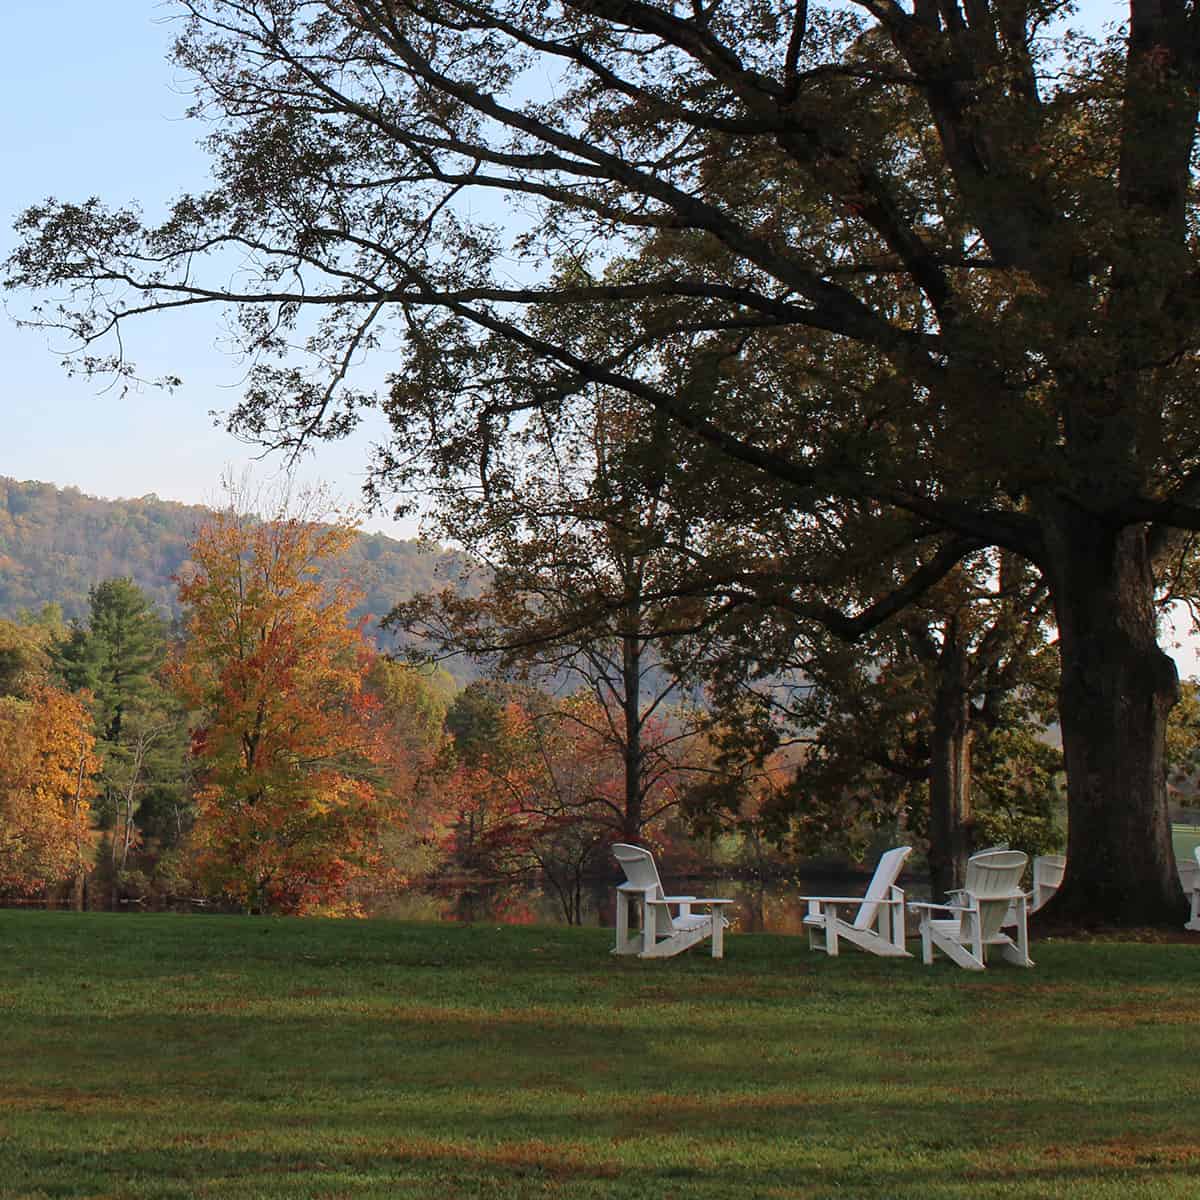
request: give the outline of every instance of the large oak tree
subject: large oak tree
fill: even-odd
[[[418,485],[431,469],[503,470],[505,435],[525,420],[550,420],[594,382],[622,389],[674,420],[705,449],[758,474],[772,503],[798,511],[832,494],[907,514],[923,555],[994,545],[1030,559],[1048,580],[1063,660],[1060,708],[1070,796],[1069,867],[1057,908],[1078,920],[1171,921],[1182,911],[1165,810],[1163,728],[1178,688],[1174,666],[1155,641],[1155,558],[1171,528],[1200,528],[1200,429],[1193,402],[1198,298],[1191,163],[1196,133],[1200,8],[1193,0],[1129,0],[1127,24],[1104,43],[1064,33],[1070,5],[1044,0],[854,0],[828,7],[778,0],[559,0],[185,0],[176,62],[195,77],[198,112],[212,118],[213,190],[179,200],[166,222],[146,228],[136,211],[49,202],[26,213],[9,280],[65,294],[39,316],[78,335],[88,367],[109,366],[99,341],[145,311],[231,302],[261,363],[233,420],[242,431],[286,447],[346,431],[372,396],[352,387],[351,365],[369,348],[406,341],[383,406],[396,433],[376,464],[381,488]],[[588,320],[615,307],[639,312],[635,334],[617,355],[588,355]],[[573,312],[547,334],[526,321],[529,307]],[[495,197],[512,200],[515,219],[502,221]],[[290,354],[304,340],[309,367]]]

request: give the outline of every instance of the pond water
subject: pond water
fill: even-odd
[[[861,896],[869,884],[870,872],[844,872],[801,876],[793,880],[762,882],[753,880],[721,878],[664,878],[666,894],[732,899],[735,903],[726,910],[734,932],[764,932],[800,934],[806,907],[802,896]],[[414,920],[488,921],[523,924],[553,924],[566,922],[562,908],[548,891],[533,889],[515,896],[482,886],[436,894],[412,893],[390,900],[374,909],[372,915]],[[613,881],[605,880],[589,884],[584,897],[583,925],[613,925]],[[921,899],[929,893],[923,880],[906,878],[902,882],[907,898]]]
[[[869,885],[871,871],[819,867],[786,880],[761,880],[727,877],[663,876],[666,894],[730,899],[734,902],[725,912],[735,932],[803,933],[804,896],[862,896]],[[549,888],[530,887],[514,891],[511,886],[463,883],[432,893],[416,890],[365,904],[366,916],[426,921],[490,922],[516,924],[566,924],[564,911]],[[610,927],[614,924],[614,879],[602,879],[587,883],[582,899],[583,925]],[[233,910],[199,900],[184,898],[172,901],[121,902],[118,911],[220,912]],[[70,901],[62,899],[0,899],[1,907],[71,908]],[[908,899],[928,899],[928,882],[920,875],[907,875],[900,880]]]

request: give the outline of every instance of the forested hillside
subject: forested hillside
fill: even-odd
[[[189,544],[208,514],[207,508],[161,500],[154,494],[137,499],[105,500],[87,496],[77,489],[0,477],[0,617],[13,617],[23,610],[36,611],[48,603],[58,603],[67,619],[82,619],[88,611],[88,589],[106,579],[128,575],[164,615],[173,616],[178,612],[177,586],[173,580],[187,560]],[[428,550],[416,541],[400,541],[377,534],[362,534],[338,565],[366,595],[353,614],[379,620],[399,600],[442,585],[455,573],[455,559],[448,553]]]

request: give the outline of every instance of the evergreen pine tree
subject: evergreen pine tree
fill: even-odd
[[[85,688],[93,694],[97,733],[104,743],[120,745],[123,726],[132,708],[139,704],[154,703],[162,691],[155,677],[166,655],[165,624],[130,577],[119,577],[102,582],[89,590],[90,613],[86,627],[75,622],[57,654],[59,670],[66,684],[74,690]]]
[[[101,793],[95,805],[109,841],[111,868],[114,874],[125,871],[131,852],[149,831],[161,845],[171,843],[183,832],[178,819],[168,819],[188,807],[183,800],[186,723],[170,693],[161,685],[160,672],[166,656],[166,624],[130,577],[118,577],[101,582],[89,590],[89,615],[86,624],[75,622],[55,650],[55,664],[64,683],[72,690],[86,689],[91,693],[95,735],[102,760]]]

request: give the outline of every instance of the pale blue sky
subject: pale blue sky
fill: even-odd
[[[11,248],[13,218],[25,207],[49,195],[78,201],[95,194],[112,203],[138,201],[151,216],[178,191],[204,187],[207,162],[195,143],[204,128],[183,118],[188,103],[183,84],[166,59],[172,37],[171,4],[148,0],[4,0],[6,52],[0,80],[0,110],[6,122],[0,178],[0,256]],[[131,353],[147,376],[178,372],[185,385],[172,395],[148,388],[121,396],[90,380],[67,377],[43,335],[0,320],[4,436],[0,443],[0,475],[45,481],[109,498],[150,494],[187,503],[219,503],[222,473],[239,474],[252,463],[252,452],[212,422],[209,411],[229,408],[237,398],[239,366],[217,348],[218,315],[213,311],[140,324]],[[301,472],[302,482],[324,482],[348,504],[358,500],[372,430],[348,442],[320,447]],[[1081,0],[1080,14],[1096,25],[1121,13],[1120,0]],[[375,517],[367,527],[399,537],[412,536],[415,527]],[[266,486],[280,465],[270,461],[253,466],[255,478]],[[1178,655],[1182,673],[1196,674],[1198,659],[1189,647]]]
[[[196,143],[204,127],[183,117],[188,102],[181,79],[165,59],[173,36],[172,6],[153,0],[5,0],[5,67],[0,77],[0,109],[6,123],[0,185],[0,255],[11,249],[13,218],[23,209],[49,195],[78,201],[95,194],[114,204],[137,200],[151,216],[179,191],[204,187],[208,167]],[[148,378],[169,371],[183,376],[184,386],[171,395],[150,387],[121,396],[94,380],[67,377],[43,335],[0,320],[0,353],[6,369],[2,387],[5,437],[0,442],[0,475],[46,481],[106,497],[135,497],[150,493],[187,503],[219,503],[222,472],[240,475],[255,453],[215,425],[208,412],[233,406],[240,380],[238,364],[217,348],[218,314],[215,310],[145,324],[131,333],[131,355]],[[358,502],[370,436],[320,448],[299,473],[304,482],[324,481],[346,503]],[[412,536],[415,527],[373,517],[367,527],[396,536]],[[254,465],[254,478],[267,487],[281,465],[272,460]],[[17,296],[8,305],[15,312],[24,301]]]

